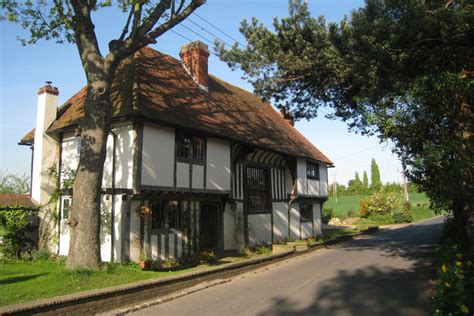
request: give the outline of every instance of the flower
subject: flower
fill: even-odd
[[[460,308],[461,311],[466,314],[470,312],[469,311],[468,307],[464,306],[466,305],[461,305]]]
[[[461,267],[462,265],[463,264],[459,261],[456,261],[456,266]]]
[[[446,282],[444,282],[445,286],[449,288],[451,288],[451,287],[450,283]]]
[[[445,274],[447,272],[447,268],[445,264],[443,264],[442,266],[442,270]]]

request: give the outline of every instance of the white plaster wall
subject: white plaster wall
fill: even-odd
[[[235,249],[239,249],[244,243],[243,226],[243,203],[237,202],[234,209],[229,203],[226,203],[223,215],[224,245],[225,250]],[[236,225],[240,223],[240,227]]]
[[[320,195],[323,196],[328,196],[328,172],[327,165],[328,164],[320,163]]]
[[[174,163],[175,139],[175,133],[174,129],[145,124],[143,133],[142,173],[141,180],[143,185],[164,186],[171,187],[175,184],[173,183]]]
[[[190,164],[186,163],[177,162],[176,167],[176,186],[179,187],[185,188],[189,188],[189,165]]]
[[[117,261],[121,258],[122,254],[121,252],[122,248],[122,243],[124,242],[123,238],[126,238],[122,234],[122,229],[123,221],[126,217],[126,201],[123,201],[121,195],[115,196],[113,201],[115,210],[114,211],[115,214],[114,219],[114,260]]]
[[[273,208],[273,215],[274,217],[273,224],[274,242],[284,239],[288,238],[288,203],[282,202],[275,202],[272,204]]]
[[[292,203],[290,209],[290,237],[295,239],[299,239],[300,237],[300,219],[299,204],[297,203]]]
[[[117,134],[116,153],[115,186],[117,188],[124,188],[131,189],[133,185],[133,149],[134,131],[132,126],[124,126],[113,130]]]
[[[207,172],[206,187],[207,189],[220,190],[230,190],[231,167],[230,162],[230,144],[229,142],[212,138],[207,138],[207,167],[206,174]]]
[[[61,157],[61,170],[63,173],[67,173],[70,171],[76,171],[78,166],[79,158],[77,154],[76,147],[76,136],[72,133],[65,133],[63,137],[62,144],[61,143],[62,148]],[[64,180],[64,175],[65,174],[61,175],[62,180]],[[62,186],[62,181],[61,182],[61,188]]]
[[[131,201],[130,220],[130,259],[133,261],[138,262],[140,257],[140,219],[135,211],[140,204],[140,201],[134,201]]]
[[[112,186],[113,161],[113,135],[109,134],[107,138],[106,153],[106,158],[104,164],[104,170],[102,184],[102,188],[111,188]],[[117,184],[117,181],[115,181],[115,184]],[[116,152],[117,154],[117,149]]]
[[[105,262],[110,262],[111,258],[111,237],[110,233],[111,227],[110,228],[111,223],[107,223],[108,227],[104,227],[102,222],[101,245],[101,260]],[[105,216],[110,216],[111,212],[112,199],[110,195],[102,195],[101,204],[101,214],[108,214]]]
[[[320,196],[320,181],[311,179],[307,179],[307,192],[304,194]]]
[[[322,234],[322,230],[321,211],[321,204],[317,203],[314,203],[313,206],[313,212],[314,232],[317,237],[318,236]]]
[[[312,222],[302,222],[301,225],[301,239],[305,239],[309,238],[313,236]]]
[[[306,165],[306,160],[299,158],[297,160],[297,193],[300,194],[306,194],[307,190]]]
[[[192,173],[192,187],[198,189],[203,189],[204,187],[204,166],[194,164],[192,168],[193,168]]]
[[[272,232],[271,221],[271,214],[254,214],[248,215],[249,235],[249,244],[252,246],[262,244],[271,244],[272,241],[271,236]]]

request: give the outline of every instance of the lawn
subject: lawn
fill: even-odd
[[[349,217],[348,214],[349,211],[354,210],[357,217],[359,214],[359,200],[369,197],[365,195],[354,195],[352,196],[344,196],[338,197],[338,202],[336,203],[333,197],[329,197],[328,201],[324,205],[324,207],[333,208],[333,217],[337,217],[343,219]],[[429,200],[424,193],[410,193],[410,201],[416,210],[418,204],[428,204]],[[417,212],[421,215],[423,212]],[[414,218],[415,218],[415,214],[412,214]],[[431,212],[433,211],[427,210]]]
[[[101,270],[95,271],[84,270],[82,271],[67,271],[63,262],[50,260],[46,261],[22,262],[24,261],[4,262],[0,261],[0,306],[13,304],[36,300],[88,290],[108,287],[143,280],[167,276],[203,268],[202,266],[185,270],[169,272],[141,271],[137,265],[106,265]]]

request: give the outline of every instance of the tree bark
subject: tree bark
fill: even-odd
[[[109,78],[102,76],[103,80],[89,83],[85,107],[85,117],[81,126],[82,134],[82,141],[80,159],[73,187],[73,202],[70,217],[70,243],[67,264],[67,268],[96,268],[100,266],[101,260],[100,252],[101,200],[103,168],[106,156],[106,143],[108,132],[108,118],[110,111],[110,90],[111,84]]]

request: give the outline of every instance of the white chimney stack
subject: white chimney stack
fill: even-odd
[[[55,188],[55,179],[49,175],[48,169],[56,164],[56,158],[57,142],[45,133],[56,117],[57,113],[57,98],[59,94],[58,88],[51,85],[51,82],[46,82],[46,85],[39,89],[38,94],[36,125],[34,143],[32,182],[32,198],[41,205],[47,203]]]

